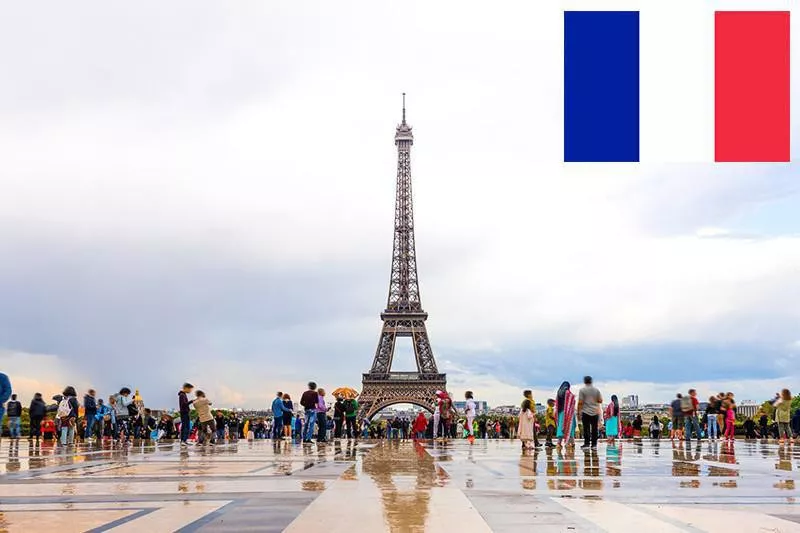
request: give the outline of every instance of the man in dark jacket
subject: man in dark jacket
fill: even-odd
[[[304,409],[305,413],[305,426],[303,432],[303,443],[311,443],[314,430],[316,426],[316,410],[319,397],[316,390],[317,386],[315,382],[308,382],[308,390],[303,393],[300,402]]]
[[[94,389],[89,389],[85,395],[83,400],[84,406],[84,416],[86,423],[84,439],[90,439],[93,434],[93,430],[96,419],[97,410],[96,393]]]
[[[17,395],[12,393],[11,400],[7,403],[6,407],[10,437],[15,439],[19,439],[21,434],[21,425],[22,405],[17,399]]]
[[[343,397],[338,396],[334,405],[334,425],[335,423],[334,435],[335,439],[340,439],[342,436],[342,429],[344,424],[345,414],[345,409]]]
[[[187,394],[193,390],[193,385],[189,383],[184,383],[182,389],[178,392],[179,406],[179,410],[181,422],[180,436],[181,446],[188,446],[188,440],[190,433],[191,426],[190,421],[190,405],[195,400],[189,400]]]
[[[35,437],[37,442],[41,434],[41,423],[46,415],[47,406],[43,400],[41,393],[36,392],[30,404],[29,409],[30,425],[29,432],[29,436],[31,439]]]

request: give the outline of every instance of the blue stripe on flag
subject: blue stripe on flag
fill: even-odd
[[[639,13],[634,11],[565,11],[564,16],[564,162],[637,162],[639,158]]]

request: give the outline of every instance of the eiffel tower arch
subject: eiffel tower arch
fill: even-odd
[[[405,92],[403,102],[402,123],[396,127],[395,142],[397,149],[397,174],[393,250],[387,305],[381,316],[383,323],[372,366],[369,372],[363,374],[361,394],[359,400],[363,415],[369,418],[385,407],[400,403],[410,403],[432,411],[435,391],[446,390],[446,374],[439,373],[429,339],[426,324],[428,315],[422,308],[417,272],[410,163],[410,152],[413,141],[412,128],[406,123]],[[417,370],[408,372],[395,372],[391,371],[397,337],[411,337]]]

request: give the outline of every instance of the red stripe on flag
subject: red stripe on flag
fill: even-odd
[[[715,162],[788,162],[790,157],[790,12],[721,12],[715,12]]]

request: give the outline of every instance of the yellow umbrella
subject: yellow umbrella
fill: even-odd
[[[342,387],[335,389],[332,394],[335,398],[340,396],[348,399],[352,398],[356,398],[359,392],[352,388],[348,387]]]

